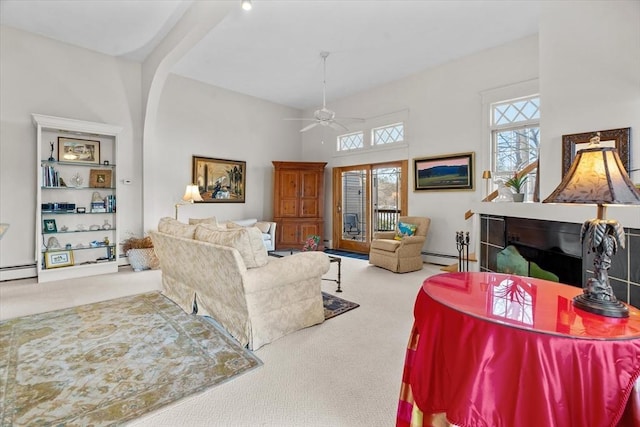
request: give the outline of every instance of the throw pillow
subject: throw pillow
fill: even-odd
[[[268,258],[266,249],[262,240],[262,236],[259,230],[254,227],[243,227],[232,229],[221,229],[209,224],[201,224],[196,227],[195,239],[198,240],[234,248],[240,253],[246,268],[254,268],[263,266],[268,263]]]
[[[271,223],[267,222],[258,221],[254,226],[260,230],[262,234],[263,233],[268,233],[270,229],[271,225]]]
[[[398,222],[396,230],[396,234],[394,237],[395,240],[401,240],[405,237],[414,235],[417,228],[417,225],[408,223]]]
[[[226,225],[227,229],[234,229],[241,228],[244,227],[236,223],[232,222],[227,222]]]
[[[165,217],[160,220],[158,227],[158,231],[162,233],[169,234],[173,236],[186,238],[193,239],[196,227],[195,225],[190,225],[182,223],[175,219],[170,217]]]
[[[203,224],[212,224],[217,226],[218,224],[216,217],[214,216],[215,217],[203,218],[189,218],[188,224],[192,225]]]

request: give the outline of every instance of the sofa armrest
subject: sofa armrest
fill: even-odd
[[[257,268],[248,269],[245,274],[248,280],[245,283],[245,291],[248,293],[281,287],[284,287],[290,284],[303,281],[317,277],[318,279],[329,270],[330,264],[328,256],[322,252],[302,252],[280,258],[270,257],[267,265]]]
[[[277,224],[276,222],[268,221],[264,221],[269,223],[270,227],[268,233],[270,234],[271,238],[271,244],[273,249],[270,250],[276,250],[276,228]]]
[[[373,237],[373,239],[393,239],[396,234],[395,231],[377,231],[379,232],[374,232]]]

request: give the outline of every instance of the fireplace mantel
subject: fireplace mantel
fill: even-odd
[[[536,219],[577,223],[582,223],[588,219],[595,218],[597,209],[596,205],[561,204],[549,204],[529,202],[520,203],[508,202],[475,202],[472,207],[473,213]],[[624,228],[631,228],[640,229],[640,206],[608,206],[606,216],[609,219],[616,219]]]

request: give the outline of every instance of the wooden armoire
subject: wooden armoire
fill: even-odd
[[[324,205],[324,180],[325,162],[294,162],[272,161],[275,169],[274,184],[274,209],[273,220],[277,223],[276,234],[276,249],[301,249],[306,238],[310,235],[320,235],[322,245],[324,221],[323,217]]]

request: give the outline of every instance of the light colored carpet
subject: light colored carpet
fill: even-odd
[[[424,279],[439,272],[439,266],[425,264],[423,271],[397,274],[369,265],[366,261],[342,257],[342,298],[359,303],[361,307],[316,326],[293,333],[261,348],[254,353],[265,363],[262,367],[224,384],[133,421],[132,426],[283,426],[381,427],[394,425],[406,347],[413,321],[413,304]],[[79,303],[160,289],[160,274],[157,270],[137,273],[124,272],[93,278],[88,285],[86,279],[36,285],[17,282],[0,284],[0,318],[26,314],[35,310],[45,311]],[[335,295],[335,283],[323,281],[323,291]],[[332,263],[328,277],[336,273],[337,265]]]
[[[103,426],[116,425],[232,379],[261,365],[261,361],[211,321],[186,313],[158,291],[6,320],[0,323],[0,426],[52,425]]]

